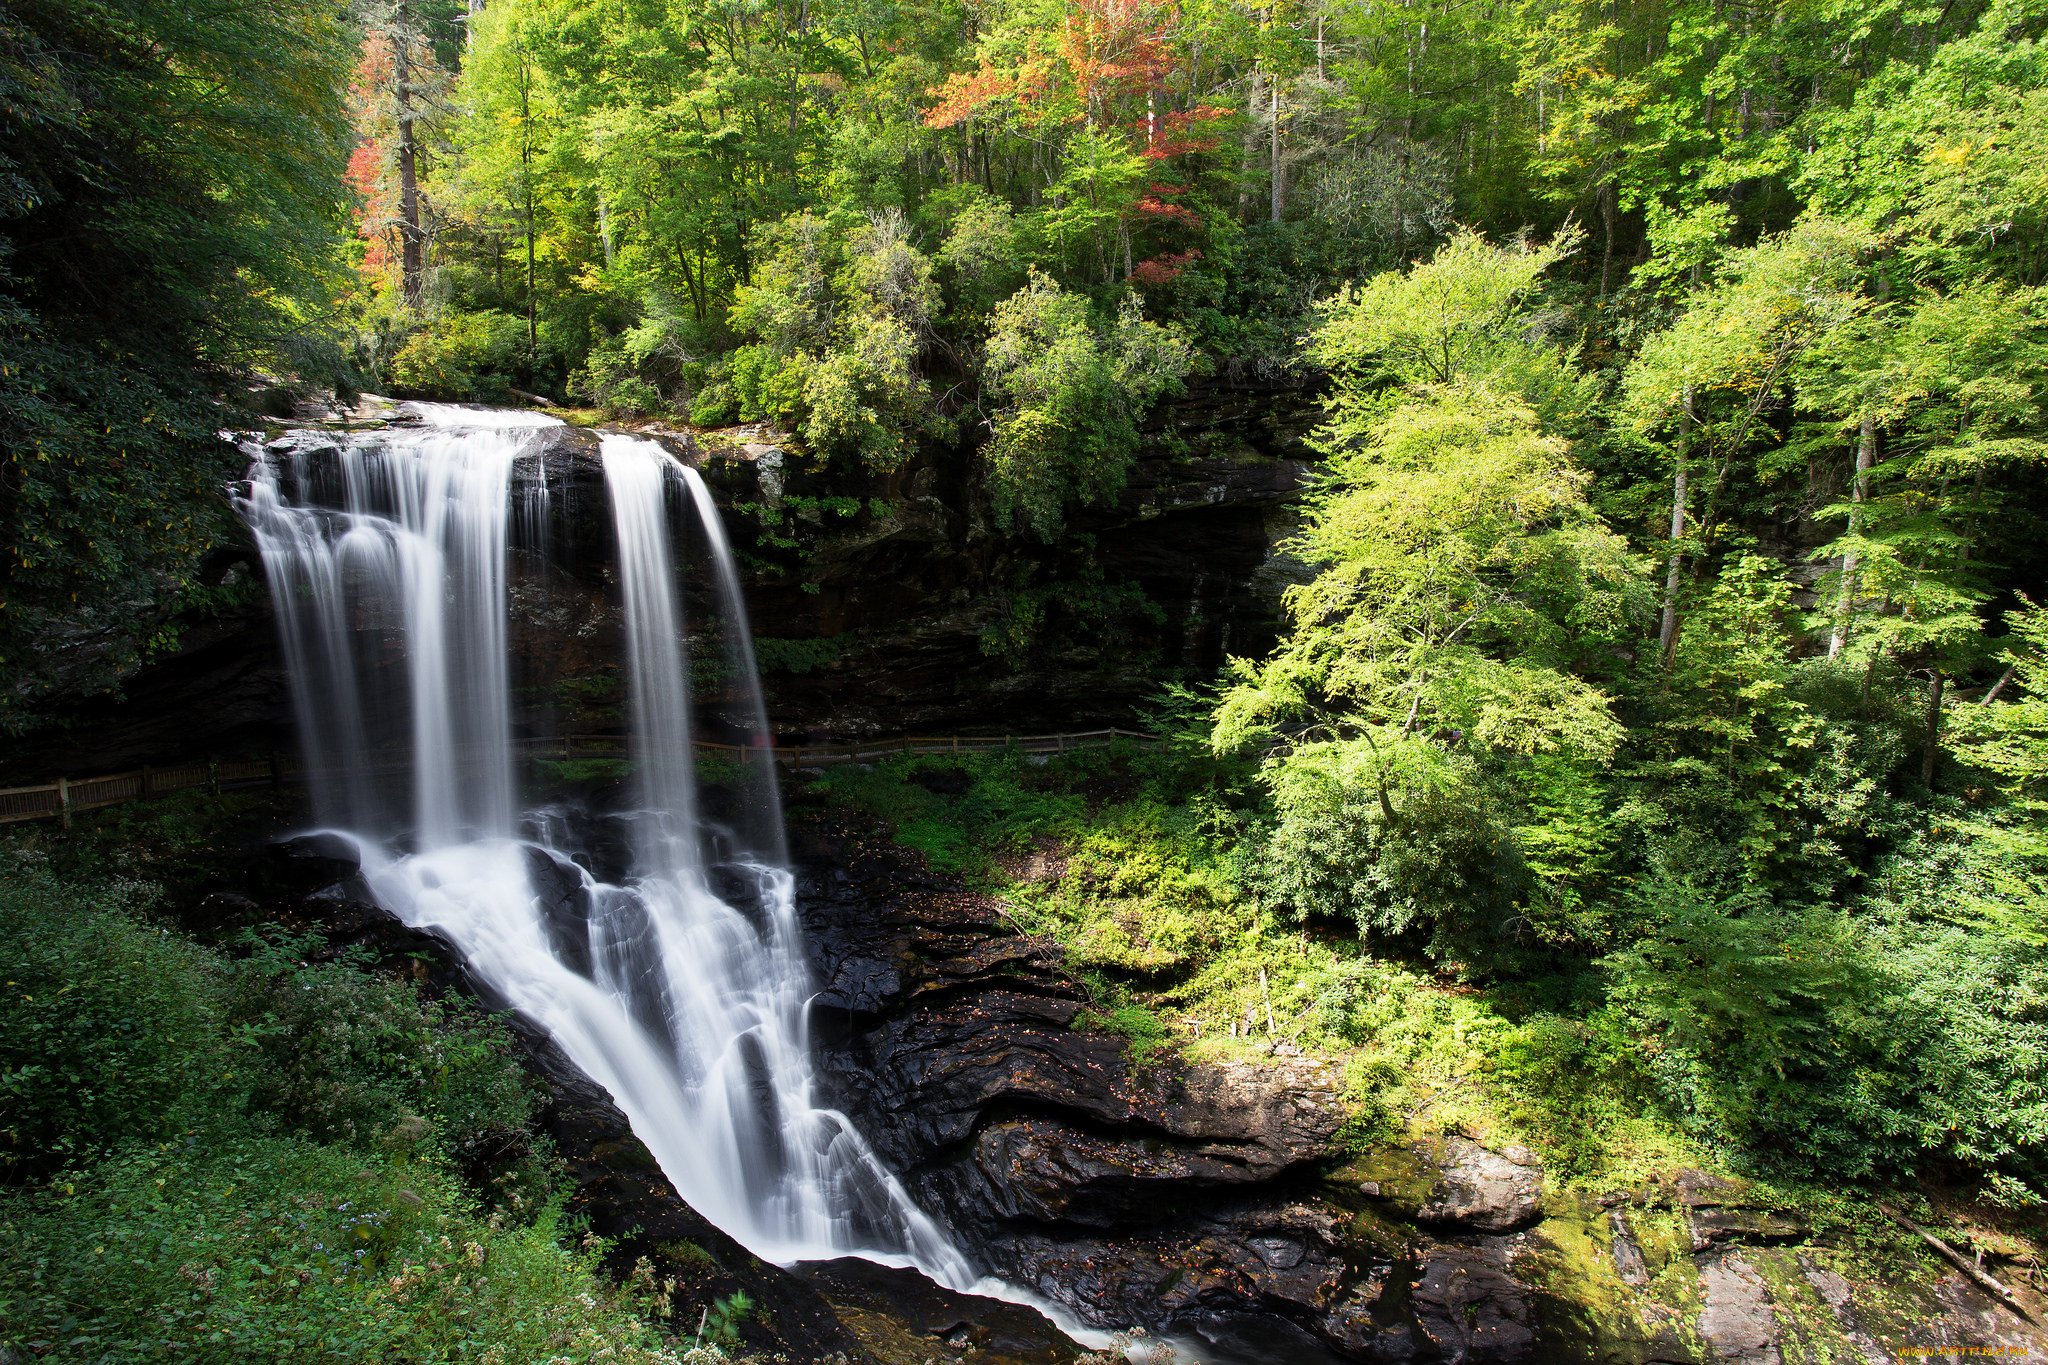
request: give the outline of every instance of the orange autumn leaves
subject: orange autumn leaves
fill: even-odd
[[[926,92],[939,102],[923,116],[926,128],[949,128],[995,110],[1024,128],[1076,122],[1124,127],[1154,159],[1213,149],[1217,140],[1190,135],[1194,127],[1228,112],[1208,105],[1180,112],[1161,108],[1179,59],[1172,42],[1179,15],[1173,7],[1148,0],[1073,0],[1050,51],[1042,50],[1037,33],[1026,37],[1024,56],[1011,67],[984,55],[976,71],[956,73]]]
[[[1188,89],[1178,40],[1180,17],[1174,5],[1154,0],[1069,0],[1057,25],[1021,23],[983,47],[976,70],[956,73],[926,92],[938,102],[922,116],[924,125],[935,130],[967,126],[968,135],[1000,127],[1043,143],[1059,129],[1081,125],[1066,141],[1066,156],[1083,168],[1053,185],[1057,197],[1077,197],[1091,203],[1096,238],[1108,223],[1124,245],[1125,275],[1148,287],[1168,284],[1202,254],[1155,243],[1165,254],[1130,266],[1131,235],[1148,229],[1200,234],[1203,216],[1181,201],[1192,185],[1169,182],[1163,172],[1169,159],[1215,150],[1221,139],[1207,135],[1206,126],[1231,112],[1211,104],[1174,108],[1176,90]],[[1127,171],[1107,170],[1135,153]]]

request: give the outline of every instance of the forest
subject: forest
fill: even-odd
[[[222,490],[247,461],[216,435],[318,391],[545,407],[581,422],[766,429],[858,518],[923,465],[958,467],[990,533],[1057,550],[1125,488],[1159,404],[1210,384],[1304,383],[1320,407],[1279,646],[1204,677],[1159,664],[1142,722],[1166,747],[1033,769],[1012,757],[970,761],[963,794],[920,786],[921,759],[829,774],[798,800],[867,813],[1058,941],[1098,994],[1090,1020],[1143,1054],[1278,1013],[1295,1041],[1345,1059],[1353,1141],[1368,1144],[1435,1092],[1540,1147],[1555,1174],[1596,1184],[1680,1160],[1738,1172],[1819,1209],[1846,1190],[1939,1192],[1950,1239],[2032,1275],[2048,1177],[2048,7],[2030,0],[673,0],[194,0],[21,0],[0,15],[0,527],[9,561],[0,613],[0,726],[31,735],[70,697],[113,689],[239,588],[211,568],[237,532]],[[171,964],[162,1009],[208,1039],[262,1015],[288,969],[322,992],[368,990],[245,944],[266,967]],[[0,1182],[26,1191],[116,1147],[114,1109],[93,1111],[92,1147],[56,1154],[10,1003]],[[75,948],[41,941],[29,900],[73,896],[149,955],[175,953],[123,918],[140,893],[71,862],[0,895],[10,976]],[[479,1107],[518,1110],[486,1075],[501,1041],[467,1018],[424,1025],[383,998],[348,1007],[467,1040]],[[336,1125],[277,1082],[250,1150]],[[1013,854],[1052,843],[1069,861],[1054,890],[1018,875]],[[1051,583],[1042,610],[1086,616],[1100,586]],[[62,1261],[48,1209],[0,1221]],[[254,1049],[271,1082],[291,1032],[205,1046]],[[520,1243],[534,1278],[585,1272]],[[103,1177],[116,1203],[148,1175],[134,1163]]]

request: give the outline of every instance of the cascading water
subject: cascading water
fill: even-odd
[[[543,417],[416,404],[423,426],[330,443],[275,446],[257,458],[243,506],[273,585],[320,820],[357,841],[370,889],[402,921],[447,935],[483,982],[540,1026],[617,1101],[683,1198],[759,1256],[785,1264],[853,1253],[911,1262],[951,1288],[973,1288],[974,1273],[945,1236],[911,1201],[844,1116],[815,1101],[805,1034],[806,977],[770,762],[742,764],[737,817],[713,822],[700,812],[690,705],[691,677],[669,518],[670,493],[691,510],[713,566],[728,693],[748,744],[770,742],[736,577],[710,494],[699,477],[651,441],[606,435],[601,451],[618,547],[635,796],[624,822],[632,867],[617,885],[598,880],[572,820],[557,810],[517,811],[506,630],[510,536],[545,513],[544,492],[515,519],[508,512],[516,463],[535,454]],[[376,664],[402,652],[402,687]]]

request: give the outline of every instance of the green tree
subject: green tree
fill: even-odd
[[[1299,550],[1321,568],[1314,580],[1289,591],[1292,631],[1272,660],[1235,666],[1238,680],[1218,712],[1216,742],[1234,747],[1283,717],[1360,727],[1394,749],[1421,735],[1455,733],[1478,745],[1526,753],[1559,749],[1603,753],[1616,737],[1604,694],[1569,671],[1585,635],[1623,625],[1636,570],[1624,547],[1585,504],[1586,475],[1572,464],[1565,441],[1546,434],[1525,393],[1552,401],[1577,389],[1558,349],[1528,339],[1529,291],[1563,249],[1496,248],[1467,233],[1446,244],[1431,262],[1336,297],[1310,347],[1337,378],[1320,441],[1330,460]]]
[[[1709,560],[1731,478],[1754,445],[1777,435],[1766,419],[1809,355],[1853,321],[1870,303],[1861,290],[1864,262],[1875,238],[1861,227],[1814,219],[1748,249],[1728,253],[1714,279],[1697,287],[1679,317],[1644,343],[1623,378],[1622,411],[1640,432],[1677,429],[1672,454],[1670,534],[1660,644],[1667,662],[1676,643],[1687,562],[1696,568]],[[1763,459],[1765,477],[1773,467]]]
[[[1493,247],[1464,233],[1427,264],[1335,299],[1311,349],[1342,363],[1322,440],[1329,462],[1296,551],[1318,568],[1312,581],[1288,590],[1289,635],[1267,661],[1232,661],[1233,682],[1215,712],[1212,742],[1221,751],[1263,740],[1287,745],[1264,769],[1280,818],[1274,841],[1309,881],[1267,888],[1282,904],[1345,904],[1365,928],[1398,934],[1423,915],[1432,918],[1431,952],[1468,957],[1524,908],[1529,883],[1512,837],[1482,794],[1486,775],[1507,758],[1546,754],[1599,762],[1622,737],[1607,694],[1581,674],[1591,648],[1625,630],[1642,599],[1637,564],[1585,502],[1587,475],[1572,464],[1566,442],[1545,432],[1524,390],[1556,399],[1577,388],[1556,349],[1527,339],[1528,292],[1559,252]]]
[[[2006,796],[2007,808],[1974,823],[1971,831],[1983,840],[1989,894],[1980,899],[1976,908],[1998,926],[2001,935],[2036,948],[2048,946],[2048,931],[2043,928],[2044,901],[2042,868],[2048,865],[2048,611],[2023,597],[2021,607],[2006,616],[2008,665],[1996,684],[1979,703],[1955,710],[1953,740],[1967,762],[1994,775]]]
[[[1138,420],[1157,398],[1178,390],[1193,361],[1187,345],[1175,334],[1142,318],[1136,299],[1127,298],[1111,325],[1098,327],[1085,296],[1064,291],[1049,277],[1034,270],[1026,286],[994,309],[985,354],[983,379],[996,406],[985,456],[995,513],[1006,524],[1023,522],[1048,542],[1057,536],[1069,502],[1098,503],[1119,493],[1139,444]]]
[[[347,50],[334,7],[305,0],[169,5],[136,0],[83,4],[29,2],[0,14],[0,521],[8,584],[0,599],[0,727],[33,726],[44,700],[111,687],[137,664],[175,611],[198,592],[206,556],[230,535],[221,488],[247,461],[217,434],[234,420],[213,397],[253,366],[300,369],[315,378],[337,378],[340,357],[315,326],[332,283],[342,205]]]

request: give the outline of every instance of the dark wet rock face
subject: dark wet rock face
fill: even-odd
[[[648,430],[706,476],[743,564],[743,583],[777,730],[788,743],[892,735],[1075,730],[1133,722],[1131,706],[1152,693],[1160,666],[1212,673],[1228,655],[1258,656],[1275,640],[1280,594],[1306,570],[1279,548],[1299,523],[1297,505],[1315,454],[1302,439],[1319,418],[1315,394],[1297,383],[1206,382],[1156,409],[1123,491],[1106,503],[1069,509],[1072,537],[1055,546],[992,521],[978,455],[971,447],[926,447],[900,471],[872,476],[819,467],[761,437]],[[613,530],[596,433],[567,426],[537,430],[512,472],[513,543],[508,564],[509,645],[521,740],[622,732]],[[243,605],[181,623],[179,646],[124,681],[125,697],[81,702],[58,726],[0,747],[0,762],[29,775],[85,775],[208,755],[247,756],[293,748],[290,694],[254,547],[245,536],[218,553],[206,581],[236,580],[257,589]],[[268,443],[279,459],[295,455],[314,483],[329,478],[342,433],[303,427]],[[710,620],[700,535],[680,528],[675,539],[693,621]],[[91,655],[89,645],[55,643],[52,656]],[[819,512],[827,500],[853,515]]]
[[[1785,1365],[1795,1361],[1894,1362],[1908,1346],[2021,1344],[2038,1336],[1957,1275],[1900,1285],[1853,1278],[1854,1260],[1738,1183],[1687,1170],[1602,1199],[1548,1187],[1534,1153],[1460,1132],[1422,1133],[1345,1163],[1332,1146],[1342,1117],[1334,1075],[1313,1060],[1276,1056],[1237,1066],[1130,1062],[1120,1038],[1073,1027],[1088,999],[1048,945],[1024,938],[1001,911],[845,817],[808,814],[793,822],[800,900],[821,992],[815,1018],[822,1065],[841,1104],[985,1269],[1062,1305],[1086,1325],[1162,1330],[1219,1362],[1599,1362],[1603,1365]]]
[[[957,1293],[932,1283],[914,1270],[882,1266],[851,1257],[799,1266],[796,1275],[822,1297],[872,1357],[885,1362],[969,1359],[976,1365],[1071,1365],[1077,1354],[1074,1344],[1044,1315],[1029,1307],[984,1297]]]
[[[1525,1147],[1508,1147],[1496,1153],[1465,1137],[1448,1136],[1429,1153],[1443,1174],[1415,1215],[1424,1224],[1494,1233],[1507,1232],[1536,1222],[1541,1214],[1541,1165]]]
[[[1529,1310],[1505,1273],[1459,1248],[1414,1266],[1406,1246],[1360,1243],[1346,1212],[1320,1196],[1319,1175],[1343,1118],[1335,1075],[1314,1059],[1281,1057],[1240,1065],[1132,1064],[1119,1037],[1072,1027],[1087,998],[1045,947],[1020,937],[998,911],[923,869],[884,841],[815,819],[795,825],[801,904],[821,979],[822,1061],[850,1111],[927,1208],[942,1212],[985,1267],[1102,1327],[1142,1325],[1203,1337],[1227,1357],[1279,1359],[1434,1357],[1439,1342],[1459,1333],[1466,1358],[1507,1359],[1529,1336]],[[1484,1168],[1502,1217],[1521,1217],[1511,1186]]]

